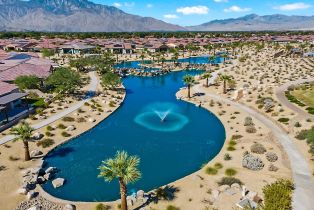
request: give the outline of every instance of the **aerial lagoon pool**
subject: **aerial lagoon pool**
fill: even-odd
[[[65,185],[55,190],[49,181],[43,187],[45,191],[58,198],[75,201],[109,201],[119,199],[119,187],[117,182],[108,183],[96,176],[100,173],[98,168],[102,161],[115,155],[117,150],[124,150],[133,155],[137,155],[141,158],[140,169],[143,177],[137,182],[128,186],[129,194],[140,189],[148,191],[174,181],[190,174],[200,169],[201,165],[213,159],[220,152],[225,140],[225,128],[215,115],[204,109],[187,102],[176,99],[175,94],[184,85],[182,81],[183,76],[187,74],[197,75],[202,72],[195,70],[173,72],[166,75],[153,77],[141,77],[131,76],[123,79],[123,83],[126,89],[126,97],[123,104],[119,109],[91,130],[51,151],[45,158],[45,167],[53,166],[59,169],[57,176],[66,179]]]

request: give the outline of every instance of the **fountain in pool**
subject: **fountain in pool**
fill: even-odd
[[[159,102],[161,103],[156,103],[150,104],[143,109],[141,113],[136,116],[134,120],[138,124],[148,129],[156,131],[167,132],[171,132],[181,130],[189,121],[187,117],[182,114],[181,114],[180,110],[175,104],[169,103],[165,103]]]

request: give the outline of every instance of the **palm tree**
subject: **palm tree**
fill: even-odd
[[[31,139],[32,135],[32,133],[34,130],[27,122],[23,121],[20,124],[12,128],[11,131],[12,134],[17,136],[15,139],[15,141],[19,140],[23,141],[25,152],[25,161],[29,161],[31,159],[30,156],[29,147],[28,143]]]
[[[114,158],[110,158],[104,161],[102,161],[102,165],[98,168],[100,171],[100,175],[99,173],[98,177],[103,177],[106,182],[110,182],[114,180],[114,179],[118,179],[119,181],[120,187],[121,205],[121,209],[123,210],[127,210],[127,203],[126,199],[127,195],[127,184],[136,182],[141,177],[141,173],[138,169],[138,166],[140,162],[140,159],[136,156],[129,156],[127,152],[123,151],[117,151],[116,155]]]
[[[185,84],[188,88],[188,98],[189,98],[191,97],[190,92],[191,85],[193,85],[195,81],[193,76],[191,75],[185,75],[183,78],[184,85]]]
[[[220,80],[223,81],[223,93],[226,94],[227,93],[226,88],[227,81],[230,81],[231,79],[231,77],[225,74],[224,75],[220,75]]]
[[[211,76],[212,75],[208,72],[206,72],[205,74],[204,72],[203,78],[206,79],[206,83],[205,86],[208,87],[209,87],[208,81]]]

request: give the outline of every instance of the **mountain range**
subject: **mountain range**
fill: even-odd
[[[149,17],[143,17],[126,13],[116,7],[96,4],[87,0],[0,0],[0,31],[33,31],[56,32],[123,32],[146,31],[250,31],[273,30],[314,30],[314,16],[289,16],[277,14],[273,15],[260,16],[253,14],[238,18],[221,20],[214,20],[200,25],[185,27],[175,25]]]
[[[87,0],[5,0],[0,0],[0,31],[36,31],[59,32],[110,32],[133,31],[181,31],[186,29],[182,27],[164,22],[150,17],[142,17],[135,15],[128,14],[117,8],[116,7],[96,4]]]

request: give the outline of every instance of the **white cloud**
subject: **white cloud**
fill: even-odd
[[[214,2],[219,3],[228,2],[228,0],[214,0]]]
[[[199,15],[208,14],[209,8],[205,6],[192,6],[190,7],[181,7],[176,10],[176,12],[181,13],[185,15],[197,14]]]
[[[121,7],[123,5],[120,3],[116,2],[112,4],[114,5],[113,6],[117,7]]]
[[[303,3],[304,2],[298,2],[296,3],[286,4],[275,7],[274,8],[279,10],[286,11],[298,10],[302,9],[306,9],[311,7],[311,5]]]
[[[232,6],[229,8],[224,9],[224,12],[246,12],[251,11],[251,8],[242,8],[238,6],[234,5],[235,6]]]
[[[165,14],[163,17],[167,19],[178,19],[179,17],[177,15],[173,14]]]
[[[153,4],[147,4],[146,7],[148,8],[152,8],[153,6]]]

